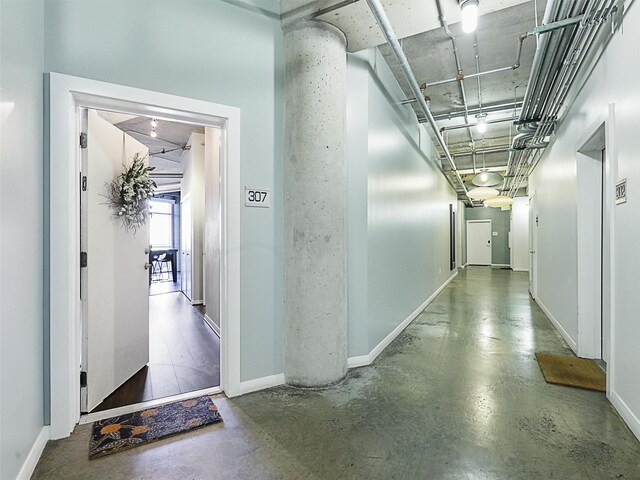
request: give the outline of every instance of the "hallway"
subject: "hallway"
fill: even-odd
[[[591,479],[640,479],[640,445],[602,393],[546,384],[535,359],[534,352],[571,353],[527,291],[528,274],[480,267],[462,270],[452,282],[380,356],[372,366],[350,370],[345,382],[324,390],[301,390],[283,386],[229,400],[222,397],[215,399],[225,423],[93,461],[87,460],[89,425],[79,426],[70,438],[49,443],[34,474],[34,479],[134,478],[193,479],[234,478],[403,479]]]

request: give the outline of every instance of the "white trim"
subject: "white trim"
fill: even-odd
[[[29,480],[31,477],[35,469],[45,447],[50,437],[50,430],[49,426],[44,426],[39,433],[16,478],[16,480]]]
[[[347,360],[347,364],[348,368],[355,368],[368,365],[371,363],[369,354],[365,355],[357,356],[353,357],[349,357]]]
[[[528,274],[529,270],[527,269],[513,269],[512,267],[512,271],[517,272],[527,272]]]
[[[623,419],[627,425],[636,437],[640,440],[640,420],[627,405],[618,394],[614,391],[610,391],[608,396],[610,401]]]
[[[273,375],[259,378],[253,380],[245,381],[241,382],[240,387],[241,394],[245,394],[281,385],[285,383],[284,373],[283,373]]]
[[[436,298],[458,274],[457,270],[424,302],[404,320],[390,333],[367,355],[353,357],[349,357],[347,363],[348,367],[352,368],[370,365],[395,338]]]
[[[221,389],[230,397],[240,394],[240,223],[241,199],[240,152],[240,112],[239,108],[55,73],[46,76],[46,97],[49,101],[45,108],[45,158],[49,175],[49,196],[45,200],[45,214],[50,216],[50,228],[46,235],[50,275],[46,280],[50,291],[49,308],[50,313],[51,435],[53,439],[67,437],[80,419],[79,387],[80,329],[81,311],[79,297],[79,197],[77,189],[79,168],[77,111],[80,107],[104,109],[165,118],[221,128],[222,149],[221,162],[221,280],[220,317],[223,321],[221,331]]]
[[[200,305],[204,305],[204,300],[200,299],[202,300],[192,300],[191,302],[192,306]]]
[[[220,336],[220,329],[215,323],[208,315],[209,314],[204,314],[204,319],[207,324],[214,332],[219,338]]]
[[[113,417],[127,414],[153,407],[164,405],[175,402],[196,398],[207,395],[213,395],[223,393],[220,387],[212,387],[185,393],[162,398],[133,404],[93,413],[85,414],[80,417],[79,424],[86,424]]]
[[[509,264],[496,264],[492,263],[491,266],[492,267],[500,267],[498,268],[509,267],[510,269],[511,265]]]
[[[545,305],[541,302],[540,298],[535,298],[534,300],[540,307],[552,324],[561,335],[568,344],[573,351],[573,352],[577,354],[577,346],[576,342],[566,331]]]

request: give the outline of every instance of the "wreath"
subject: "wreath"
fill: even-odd
[[[113,217],[121,219],[126,230],[134,232],[145,225],[150,215],[149,200],[153,195],[154,190],[157,186],[155,181],[151,179],[149,173],[156,168],[146,164],[147,156],[136,152],[130,165],[123,165],[124,171],[115,178],[112,182],[107,185],[107,202],[112,212]]]

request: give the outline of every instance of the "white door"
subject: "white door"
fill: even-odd
[[[534,192],[534,194],[529,198],[529,278],[530,282],[529,289],[532,298],[537,298],[537,252],[536,254],[537,246],[537,227],[538,223],[537,210],[537,200]]]
[[[469,220],[467,223],[467,263],[470,265],[491,265],[492,261],[491,229],[491,220]]]
[[[82,411],[90,411],[149,362],[149,351],[148,255],[149,235],[148,224],[134,233],[126,230],[118,219],[114,219],[105,199],[106,187],[122,170],[124,163],[130,163],[135,153],[148,154],[147,148],[90,110],[87,116],[88,146],[83,151],[83,177],[86,177],[86,192],[82,187],[81,202],[81,250],[87,253],[87,267],[81,270],[83,317],[83,349],[82,370],[86,372],[87,387],[82,390]]]

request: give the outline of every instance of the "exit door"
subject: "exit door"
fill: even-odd
[[[470,265],[483,265],[490,266],[492,263],[492,246],[491,242],[492,228],[491,220],[469,220],[467,223],[467,263]]]

